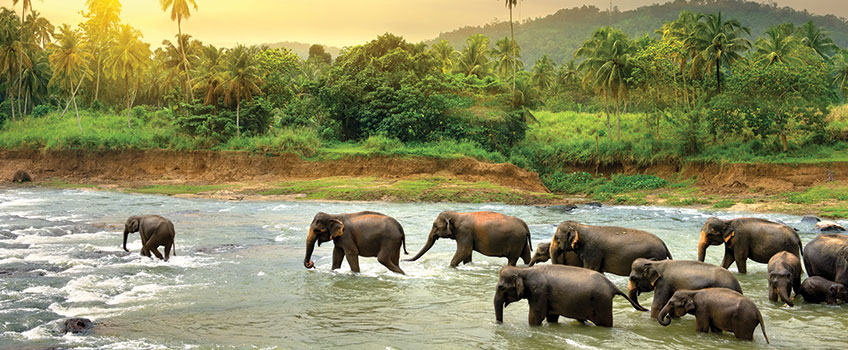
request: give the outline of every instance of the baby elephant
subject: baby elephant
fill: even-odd
[[[841,284],[831,281],[819,276],[815,276],[805,279],[801,285],[799,294],[803,297],[805,301],[812,303],[818,303],[825,302],[830,305],[836,305],[839,301],[848,302],[848,288]]]
[[[151,252],[158,258],[168,262],[171,253],[171,249],[174,248],[174,255],[176,257],[174,240],[175,232],[173,223],[169,220],[163,217],[156,215],[146,215],[142,216],[132,216],[126,220],[123,236],[123,249],[128,252],[126,245],[129,233],[139,232],[142,244],[141,254],[151,258]],[[164,246],[164,257],[158,250],[159,246]]]
[[[529,266],[533,266],[538,263],[547,262],[551,257],[550,250],[551,242],[542,242],[537,245],[537,249],[531,259]],[[551,264],[558,264],[565,265],[582,267],[582,264],[576,254],[572,252],[567,252],[564,256],[564,261],[559,261],[563,259],[555,259]]]
[[[550,323],[557,323],[559,316],[585,321],[588,320],[599,326],[613,327],[612,298],[617,295],[624,296],[638,311],[648,311],[634,302],[602,274],[588,269],[562,265],[542,265],[525,268],[506,266],[501,269],[494,299],[495,314],[498,322],[503,322],[503,308],[510,303],[525,299],[529,301],[529,325],[540,325],[545,318]]]
[[[768,262],[768,274],[769,300],[774,301],[778,301],[778,296],[789,306],[794,306],[791,296],[793,289],[798,295],[801,287],[801,276],[802,272],[801,263],[797,256],[786,251],[783,251],[774,255]]]
[[[677,290],[672,297],[660,312],[658,320],[661,325],[668,326],[671,322],[671,317],[678,318],[688,313],[696,316],[696,330],[705,333],[711,331],[718,333],[725,331],[733,332],[737,338],[745,340],[753,340],[753,332],[759,323],[766,342],[769,343],[765,330],[762,316],[755,304],[746,297],[736,291],[725,288],[707,288],[698,290]]]

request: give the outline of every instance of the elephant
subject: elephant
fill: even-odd
[[[581,224],[573,221],[564,221],[559,226],[551,241],[550,254],[553,259],[558,259],[563,253],[574,252],[583,267],[600,272],[607,272],[622,276],[629,276],[632,263],[638,258],[642,258],[658,260],[672,259],[671,254],[663,241],[651,233],[639,230],[612,226],[594,226]]]
[[[151,252],[158,258],[168,262],[171,253],[171,249],[174,248],[174,256],[176,256],[174,239],[175,235],[174,225],[170,220],[158,215],[144,215],[142,216],[132,216],[127,219],[123,234],[123,250],[129,252],[126,246],[129,233],[139,232],[142,244],[141,255],[151,257]],[[158,250],[158,246],[164,246],[164,257]]]
[[[799,257],[802,247],[800,238],[795,230],[787,225],[757,218],[739,218],[728,220],[722,220],[713,216],[706,220],[701,230],[698,246],[698,260],[703,263],[708,245],[725,245],[725,253],[721,266],[728,269],[735,261],[739,273],[747,274],[747,258],[760,263],[767,263],[774,254],[783,251],[787,251]]]
[[[32,180],[30,175],[25,171],[21,170],[17,170],[14,174],[12,180],[13,183],[20,183],[31,182]]]
[[[430,231],[426,243],[415,256],[406,261],[415,261],[430,249],[438,238],[449,238],[457,241],[457,249],[450,263],[450,267],[455,267],[462,263],[469,263],[472,259],[472,252],[476,251],[487,256],[498,257],[507,257],[509,265],[515,266],[520,256],[526,265],[531,259],[532,246],[529,228],[523,220],[515,217],[493,212],[473,212],[465,213],[449,211],[444,211],[436,218]]]
[[[766,342],[769,342],[764,326],[763,317],[754,303],[748,298],[733,290],[725,288],[707,288],[698,290],[689,290],[685,289],[677,290],[660,312],[658,322],[664,326],[669,326],[672,317],[678,318],[688,313],[696,317],[696,330],[705,333],[712,331],[718,333],[728,331],[734,333],[738,339],[753,340],[753,333],[758,324],[759,324]]]
[[[831,281],[819,276],[813,276],[804,280],[801,285],[800,294],[806,302],[813,303],[818,303],[825,302],[830,305],[836,305],[839,301],[848,302],[848,287],[839,283]]]
[[[803,259],[805,268],[808,276],[820,276],[826,279],[848,286],[848,236],[839,234],[820,234],[805,246]]]
[[[802,270],[800,261],[797,256],[785,251],[783,251],[774,255],[768,262],[768,274],[769,300],[774,301],[778,301],[778,296],[789,306],[794,306],[791,296],[793,289],[796,295],[800,292]]]
[[[380,213],[369,211],[333,215],[322,212],[316,213],[309,228],[306,244],[306,254],[304,260],[304,266],[308,269],[314,268],[314,264],[311,260],[316,241],[319,244],[332,240],[334,245],[332,266],[333,270],[340,268],[343,258],[346,258],[352,272],[360,272],[358,256],[377,257],[378,261],[391,271],[401,274],[406,274],[399,266],[400,249],[403,247],[404,254],[408,254],[406,248],[404,231],[400,223],[392,217]]]
[[[730,271],[711,264],[688,260],[670,260],[656,261],[640,258],[633,262],[629,279],[628,290],[630,299],[638,304],[638,295],[643,292],[655,291],[651,308],[651,317],[657,320],[659,311],[668,301],[677,290],[686,289],[695,290],[713,287],[723,287],[742,293],[741,285]]]
[[[633,307],[640,311],[647,311],[628,297],[601,273],[578,267],[559,265],[541,265],[532,267],[519,267],[505,266],[500,271],[494,301],[496,321],[500,323],[503,321],[503,308],[509,304],[527,298],[529,305],[528,321],[531,326],[539,326],[545,318],[550,323],[557,323],[559,316],[576,319],[582,322],[588,320],[598,326],[609,327],[613,326],[612,298],[617,295],[621,295],[630,302]]]
[[[528,266],[533,266],[538,263],[546,262],[551,259],[550,250],[551,242],[542,242],[537,245],[537,249],[534,253]],[[564,255],[565,261],[562,261],[562,259],[555,259],[551,264],[556,264],[582,267],[582,264],[577,256],[574,252],[566,252]]]

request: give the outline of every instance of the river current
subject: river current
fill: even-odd
[[[503,324],[496,324],[492,303],[498,270],[507,260],[474,253],[473,262],[455,269],[448,266],[456,246],[452,240],[441,240],[417,262],[400,262],[407,276],[391,273],[373,258],[360,258],[361,274],[350,273],[346,261],[340,270],[330,271],[332,242],[315,248],[315,270],[302,267],[308,225],[317,211],[333,213],[373,210],[395,217],[404,227],[409,258],[420,249],[436,215],[443,210],[470,211],[489,210],[517,216],[529,224],[534,245],[550,238],[559,222],[570,219],[589,224],[616,225],[648,230],[663,239],[676,259],[695,259],[699,230],[706,217],[753,216],[780,220],[798,229],[804,244],[817,235],[795,215],[713,212],[679,208],[616,206],[577,209],[569,212],[531,206],[489,204],[226,201],[92,191],[23,188],[0,190],[0,349],[40,349],[54,347],[80,349],[272,349],[340,347],[370,349],[540,349],[553,348],[610,349],[750,348],[767,346],[759,329],[754,332],[755,342],[738,341],[730,334],[696,334],[693,316],[686,316],[663,328],[646,313],[635,311],[623,297],[614,298],[614,328],[603,328],[562,318],[558,324],[529,327],[526,300],[506,307]],[[843,348],[848,340],[848,306],[809,305],[801,301],[791,308],[767,301],[766,265],[749,261],[749,274],[737,275],[744,292],[761,310],[772,345],[788,348]],[[176,232],[176,254],[168,263],[140,256],[138,234],[130,234],[127,254],[121,248],[123,223],[129,215],[160,214],[174,221]],[[61,334],[61,321],[67,317],[90,317],[97,325],[90,335]],[[707,250],[707,262],[718,264],[724,249],[715,245]],[[626,291],[627,277],[607,275],[621,290]],[[640,295],[641,305],[650,306],[652,292]]]

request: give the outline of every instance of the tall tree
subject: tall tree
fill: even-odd
[[[114,77],[121,79],[125,82],[126,92],[126,108],[128,128],[131,128],[130,111],[138,91],[138,83],[145,66],[150,59],[151,52],[148,44],[141,41],[141,32],[131,27],[130,25],[124,24],[116,36],[115,44],[111,48],[105,63],[107,68]]]
[[[228,51],[224,68],[225,78],[223,85],[225,94],[225,103],[232,103],[234,99],[236,106],[236,122],[237,136],[240,136],[240,103],[243,98],[251,102],[254,95],[263,93],[260,86],[263,82],[261,78],[261,73],[255,58],[255,50],[240,44]]]
[[[430,50],[431,54],[435,57],[443,74],[447,73],[452,70],[458,59],[458,53],[449,41],[443,39],[431,46]]]
[[[20,18],[20,22],[19,41],[21,44],[21,48],[18,52],[18,74],[17,89],[18,111],[20,112],[21,108],[20,104],[22,88],[23,72],[25,65],[25,59],[24,56],[27,56],[24,46],[27,43],[24,39],[24,24],[27,12],[32,10],[32,0],[13,0],[13,6],[16,6],[18,2],[22,2],[22,8]],[[29,56],[25,58],[29,61]],[[31,65],[31,61],[30,63],[27,65]]]
[[[841,93],[843,98],[848,97],[848,50],[841,50],[835,55],[834,55],[830,63],[831,67],[832,85]]]
[[[48,94],[48,85],[51,75],[50,64],[45,50],[34,51],[31,58],[32,64],[29,68],[24,69],[23,78],[22,77],[23,84],[24,102],[22,114],[26,114],[30,102],[34,107],[36,100],[43,101]]]
[[[191,38],[191,35],[183,34],[177,38],[176,43],[166,40],[161,43],[164,45],[164,66],[170,69],[170,73],[169,80],[172,80],[178,76],[183,80],[180,83],[187,102],[193,99],[193,94],[190,93],[192,89],[191,81],[188,77],[187,73],[194,64],[200,61],[200,57],[203,47],[202,43]]]
[[[495,43],[495,46],[492,50],[492,54],[496,71],[501,78],[507,78],[516,72],[512,69],[517,65],[518,67],[523,69],[523,64],[521,61],[515,62],[512,60],[516,57],[520,59],[520,47],[514,47],[518,45],[508,38],[503,38]]]
[[[540,59],[535,62],[532,68],[532,73],[531,78],[534,85],[543,91],[548,89],[553,85],[554,73],[556,68],[555,65],[548,55],[543,55]]]
[[[817,27],[812,20],[797,28],[796,35],[800,38],[801,44],[812,49],[821,57],[826,60],[834,53],[839,51],[838,47],[829,36],[829,33],[822,27]]]
[[[73,103],[78,123],[79,131],[82,132],[81,123],[75,98],[81,84],[86,75],[90,73],[88,65],[90,53],[85,50],[83,46],[82,36],[79,32],[71,29],[69,25],[65,24],[59,28],[59,32],[56,35],[57,43],[53,44],[49,58],[50,63],[53,68],[53,73],[50,83],[58,86],[68,93],[68,103],[66,104],[65,111],[71,103]]]
[[[510,15],[510,32],[512,44],[513,52],[513,83],[512,90],[515,90],[516,85],[517,63],[517,46],[515,42],[514,35],[513,12],[513,8],[518,5],[519,0],[505,0],[505,6],[508,7]]]
[[[226,52],[223,48],[217,48],[212,45],[205,45],[202,51],[199,74],[193,87],[204,93],[203,99],[203,103],[209,105],[213,105],[217,108],[219,97],[221,95],[223,82],[225,78],[224,71]]]
[[[190,18],[191,14],[189,4],[193,7],[195,11],[199,9],[195,0],[159,0],[163,11],[167,11],[170,7],[171,12],[170,17],[172,21],[176,21],[178,25],[178,38],[182,38],[181,24],[182,20]],[[185,48],[181,45],[180,47],[182,56],[184,71],[186,78],[186,84],[189,88],[188,95],[186,103],[190,103],[189,98],[193,101],[194,97],[190,87],[191,87],[190,69],[188,60],[186,56]]]
[[[716,78],[718,92],[722,92],[721,66],[729,67],[736,61],[743,58],[742,54],[751,47],[750,41],[742,37],[742,34],[750,35],[750,28],[741,25],[739,21],[734,19],[724,20],[721,12],[704,17],[699,21],[694,34],[690,39],[690,44],[701,50],[701,57],[705,64],[705,71],[710,72],[714,71]]]
[[[90,51],[90,57],[95,61],[93,65],[94,71],[94,91],[93,100],[98,100],[103,72],[103,68],[107,53],[114,44],[113,39],[113,33],[117,30],[120,23],[120,15],[122,6],[119,0],[86,0],[86,4],[88,11],[82,14],[87,20],[81,25],[86,39],[85,45]]]
[[[764,37],[759,38],[755,43],[753,56],[756,63],[764,65],[767,67],[775,63],[792,64],[800,64],[804,62],[797,56],[800,43],[793,35],[794,27],[789,23],[790,28],[783,26],[777,26],[769,28],[764,34]]]
[[[467,76],[474,75],[480,78],[490,74],[490,67],[491,63],[488,58],[489,54],[489,38],[481,34],[475,34],[466,39],[466,46],[460,54],[457,70]]]
[[[11,113],[13,121],[15,120],[16,112],[20,111],[20,107],[15,105],[16,96],[15,92],[22,77],[23,69],[27,68],[32,64],[26,50],[27,43],[23,41],[21,36],[22,28],[16,13],[3,7],[0,11],[0,70],[7,76],[6,87],[10,102]]]

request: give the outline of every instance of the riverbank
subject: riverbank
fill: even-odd
[[[15,171],[20,169],[31,173],[36,186],[59,188],[77,188],[230,200],[339,200],[348,201],[505,203],[509,204],[558,205],[593,201],[621,205],[655,205],[739,211],[772,212],[842,218],[848,217],[848,163],[842,162],[800,164],[710,163],[664,164],[648,166],[635,166],[624,164],[601,166],[575,164],[562,167],[566,172],[583,171],[598,177],[614,174],[649,174],[667,180],[668,184],[656,189],[569,195],[549,192],[537,174],[506,163],[487,163],[468,158],[441,158],[409,156],[350,156],[332,160],[310,161],[294,155],[268,155],[234,151],[170,151],[166,150],[90,152],[80,151],[62,151],[0,150],[0,179],[10,179]]]

